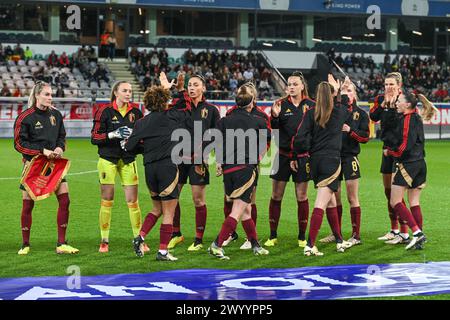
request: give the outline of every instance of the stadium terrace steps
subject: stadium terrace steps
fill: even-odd
[[[139,101],[142,99],[144,92],[139,82],[131,72],[129,69],[129,62],[125,59],[117,59],[113,61],[104,61],[114,76],[118,80],[125,81],[129,82],[132,86],[133,92],[133,101]]]

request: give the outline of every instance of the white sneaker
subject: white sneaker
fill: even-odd
[[[334,243],[336,240],[334,235],[332,234],[331,234],[326,237],[319,240],[320,243]]]
[[[318,248],[315,246],[311,248],[307,244],[304,249],[304,255],[307,256],[323,256],[323,253],[318,251]]]
[[[339,253],[345,252],[345,250],[350,248],[352,247],[352,243],[347,241],[341,241],[343,242],[339,243],[336,244],[337,252],[341,252]]]
[[[252,249],[252,247],[251,243],[247,238],[246,241],[241,245],[240,249],[243,250],[248,250]]]
[[[353,243],[352,244],[352,246],[358,245],[362,243],[360,239],[357,239],[353,237],[351,237],[347,242]]]
[[[269,251],[262,247],[258,245],[252,248],[253,250],[254,255],[268,255],[269,253]]]
[[[415,235],[409,243],[405,248],[405,250],[408,250],[412,248],[413,247],[416,249],[423,249],[423,244],[426,240],[426,238],[424,234],[422,233],[418,233],[420,234]]]
[[[394,245],[398,244],[402,244],[409,243],[410,240],[409,237],[407,238],[402,237],[400,234],[397,234],[392,240],[386,241],[384,242],[387,244]]]
[[[383,236],[378,238],[378,240],[382,241],[386,241],[393,240],[398,233],[392,232],[394,231],[389,231],[388,233]]]

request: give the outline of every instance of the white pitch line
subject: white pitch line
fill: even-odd
[[[99,171],[97,170],[92,170],[90,171],[86,171],[74,173],[70,173],[66,175],[68,176],[82,175],[86,174],[95,173]],[[22,178],[20,177],[0,177],[0,180],[19,180]]]

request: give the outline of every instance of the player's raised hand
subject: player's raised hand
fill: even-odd
[[[281,111],[281,102],[282,101],[279,100],[275,101],[271,109],[271,111],[272,117],[277,118],[279,115]]]
[[[161,85],[164,89],[170,89],[173,85],[175,80],[174,79],[170,82],[169,82],[165,73],[166,72],[161,72],[159,76],[159,78]]]
[[[332,74],[328,74],[328,83],[332,86],[334,90],[333,95],[337,95],[338,92],[341,87],[341,83],[339,79],[337,81]]]

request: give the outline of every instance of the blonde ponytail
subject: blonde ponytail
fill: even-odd
[[[28,100],[27,108],[32,108],[36,106],[37,101],[36,96],[38,95],[42,92],[43,88],[47,86],[51,87],[50,84],[47,83],[42,81],[37,81],[31,90]]]
[[[419,101],[420,101],[422,105],[422,109],[421,114],[422,118],[426,121],[428,121],[437,113],[438,109],[422,94],[417,94],[417,97]]]

